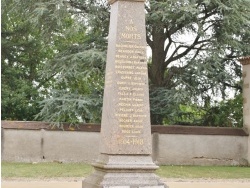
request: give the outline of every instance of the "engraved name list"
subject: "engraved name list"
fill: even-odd
[[[118,143],[122,145],[143,145],[144,141],[143,135],[143,125],[147,116],[143,112],[146,103],[144,99],[145,95],[144,89],[147,84],[147,71],[146,50],[146,46],[139,45],[142,38],[137,29],[132,19],[127,21],[128,25],[125,26],[119,36],[119,41],[116,45],[115,65],[116,83],[118,90],[118,98],[117,109],[115,115],[118,121],[118,125],[121,130],[123,136],[118,139]]]

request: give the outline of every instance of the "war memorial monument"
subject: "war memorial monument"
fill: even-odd
[[[108,41],[107,64],[106,64],[104,96],[101,127],[100,149],[100,154],[94,166],[95,172],[83,181],[82,188],[100,188],[98,187],[109,188],[168,188],[153,172],[158,168],[153,162],[151,156],[152,150],[151,131],[149,101],[147,60],[146,51],[146,32],[145,23],[144,0],[109,0],[111,7],[111,14]]]

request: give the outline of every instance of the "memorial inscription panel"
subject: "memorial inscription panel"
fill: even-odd
[[[102,137],[103,145],[101,149],[101,153],[126,154],[150,154],[151,152],[150,124],[149,109],[148,82],[148,77],[146,53],[145,30],[145,22],[143,22],[137,17],[144,16],[137,13],[139,7],[144,5],[141,3],[136,3],[124,2],[121,4],[114,4],[112,8],[123,10],[122,12],[119,12],[118,17],[111,17],[111,25],[109,38],[109,45],[106,72],[105,83],[104,101],[102,121],[102,131],[107,132],[103,135],[110,135],[107,137]],[[116,24],[119,26],[112,29],[112,23]]]

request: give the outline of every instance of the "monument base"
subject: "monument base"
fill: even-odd
[[[158,167],[152,161],[151,156],[145,155],[129,156],[131,155],[111,155],[101,154],[97,162],[93,165],[96,171],[88,177],[83,181],[82,188],[168,188],[160,179],[154,172]]]

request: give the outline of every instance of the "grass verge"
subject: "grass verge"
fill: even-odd
[[[157,170],[157,174],[162,177],[171,178],[191,178],[191,179],[195,178],[216,179],[249,179],[250,177],[250,167],[245,167],[225,166],[162,166]]]
[[[93,170],[92,166],[87,164],[79,163],[34,163],[36,164],[28,163],[14,163],[2,162],[2,178],[47,178],[70,177],[85,177],[89,175]],[[200,178],[223,179],[250,179],[250,167],[235,167],[213,166],[161,166],[155,173],[163,178]]]
[[[93,169],[91,165],[86,164],[82,163],[14,163],[2,162],[2,178],[47,178],[68,177],[85,177],[91,173]]]

